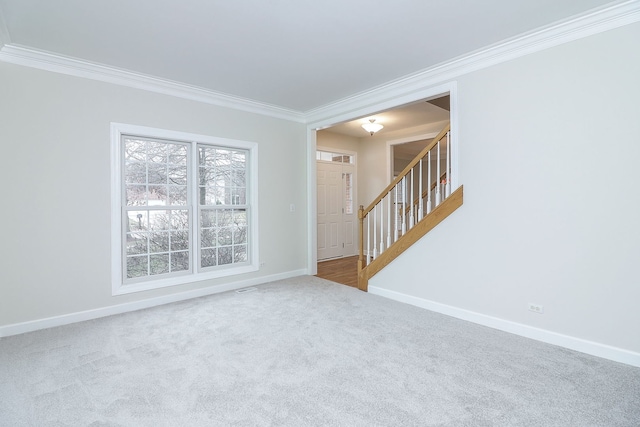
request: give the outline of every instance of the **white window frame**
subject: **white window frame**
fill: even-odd
[[[258,211],[258,143],[236,140],[121,123],[111,123],[111,259],[112,295],[119,295],[171,286],[247,273],[259,270]],[[182,142],[190,145],[190,180],[189,184],[190,198],[190,260],[191,270],[186,273],[182,272],[174,276],[155,278],[151,276],[145,280],[124,284],[123,273],[124,246],[123,237],[123,200],[122,135],[130,135],[140,137]],[[232,264],[215,269],[199,267],[199,210],[197,192],[197,175],[198,167],[197,152],[198,144],[204,144],[222,148],[240,149],[248,151],[248,193],[247,197],[248,215],[247,221],[249,228],[247,253],[249,260],[241,265]]]

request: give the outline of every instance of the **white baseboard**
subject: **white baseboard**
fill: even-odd
[[[308,274],[306,268],[272,275],[226,283],[219,285],[152,298],[100,308],[67,314],[25,322],[0,326],[0,338],[68,324],[124,313],[190,299],[266,283]]]
[[[640,353],[614,347],[608,345],[586,340],[498,318],[439,303],[381,288],[369,286],[368,292],[377,295],[464,320],[539,341],[559,346],[591,355],[634,366],[640,368]]]

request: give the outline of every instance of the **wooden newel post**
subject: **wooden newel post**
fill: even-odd
[[[358,275],[359,289],[360,287],[360,279],[362,270],[364,267],[364,210],[364,206],[360,204],[358,211],[359,233],[358,241],[359,251],[357,267],[358,269]]]

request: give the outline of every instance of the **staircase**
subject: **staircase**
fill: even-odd
[[[379,195],[367,208],[360,206],[358,214],[359,228],[358,288],[364,291],[368,290],[368,280],[386,266],[463,204],[463,187],[451,189],[451,157],[450,126],[447,125],[407,166]]]

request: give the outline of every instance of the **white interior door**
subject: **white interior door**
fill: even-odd
[[[318,260],[333,258],[343,256],[343,227],[342,209],[342,165],[339,163],[331,163],[317,162],[317,229],[318,250],[317,256]]]

